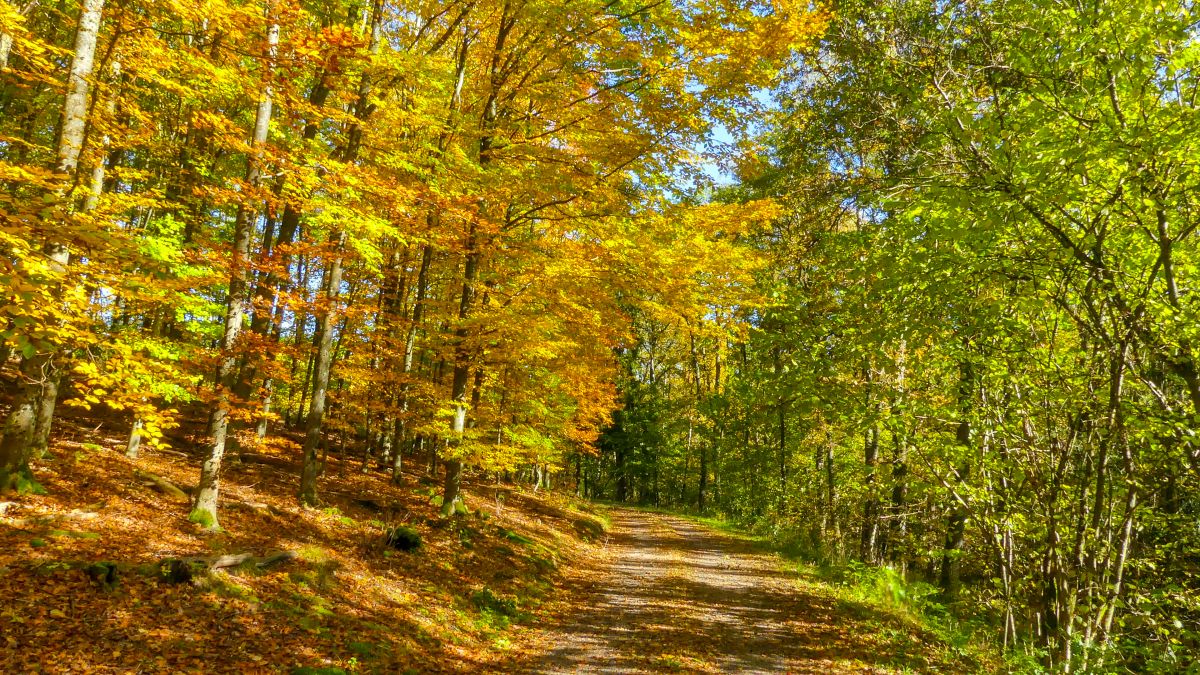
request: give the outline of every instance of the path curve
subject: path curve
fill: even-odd
[[[511,667],[511,672],[556,674],[577,673],[615,674],[673,672],[724,673],[895,673],[896,654],[881,653],[870,640],[854,633],[854,622],[833,598],[804,591],[793,572],[785,571],[778,557],[754,550],[751,543],[712,530],[682,518],[628,509],[615,509],[609,545],[613,560],[597,584],[577,592],[570,611],[541,631],[535,642],[542,648]]]

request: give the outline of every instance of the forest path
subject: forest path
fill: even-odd
[[[899,667],[923,671],[922,660],[877,639],[881,625],[867,619],[871,610],[839,601],[819,588],[797,583],[798,574],[784,570],[779,557],[756,550],[754,544],[677,517],[629,509],[613,509],[609,544],[610,562],[597,570],[593,579],[578,582],[567,607],[533,639],[534,648],[511,666],[511,671],[535,673],[656,673],[660,672],[783,673],[895,673]]]

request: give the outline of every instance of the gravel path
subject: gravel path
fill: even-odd
[[[511,672],[612,674],[676,672],[767,673],[872,673],[897,672],[881,664],[896,664],[898,655],[880,647],[879,640],[861,639],[852,617],[830,597],[811,594],[797,585],[795,574],[783,571],[778,557],[755,551],[747,542],[713,531],[681,518],[624,509],[614,511],[610,543],[612,562],[593,583],[575,591],[576,598],[561,620],[545,629],[536,641],[542,649],[511,665]],[[909,661],[905,665],[920,672],[920,664]]]

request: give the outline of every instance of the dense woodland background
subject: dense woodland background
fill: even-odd
[[[807,558],[871,570],[933,611],[977,623],[1024,669],[1185,672],[1200,651],[1200,385],[1196,229],[1200,222],[1197,8],[1190,2],[1083,0],[796,2],[287,1],[4,0],[0,7],[0,319],[9,406],[0,444],[0,490],[39,491],[38,465],[65,407],[111,410],[129,430],[128,455],[178,446],[196,455],[200,480],[190,518],[202,528],[218,528],[222,466],[302,457],[297,498],[318,505],[328,453],[387,467],[400,482],[405,461],[442,476],[441,512],[455,515],[463,473],[571,487],[583,496],[705,511],[766,532]]]

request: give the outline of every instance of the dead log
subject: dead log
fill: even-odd
[[[264,557],[255,562],[255,566],[260,569],[265,569],[273,565],[293,560],[299,557],[298,551],[280,551]]]
[[[90,511],[73,510],[67,513],[51,514],[18,518],[14,518],[6,517],[5,522],[14,527],[39,526],[47,526],[65,520],[88,520],[97,518],[100,514]]]
[[[253,553],[241,553],[239,554],[230,554],[218,556],[211,558],[197,560],[194,562],[201,562],[206,564],[209,570],[220,569],[237,566],[254,559]]]
[[[268,455],[247,452],[238,455],[239,460],[245,463],[257,464],[261,464],[291,471],[298,468],[296,463],[285,458]]]
[[[160,578],[170,583],[185,583],[216,570],[242,566],[253,566],[258,569],[265,569],[271,566],[298,558],[299,554],[294,551],[280,551],[258,558],[252,553],[226,554],[215,556],[196,556],[164,559],[158,566]]]
[[[265,503],[240,500],[238,501],[232,501],[230,505],[236,508],[240,508],[246,510],[265,516],[271,516],[269,515],[280,516],[285,515],[286,512],[272,505]]]
[[[146,482],[147,485],[179,502],[186,503],[190,503],[191,499],[188,493],[168,480],[155,474],[139,469],[134,471],[136,476]]]

